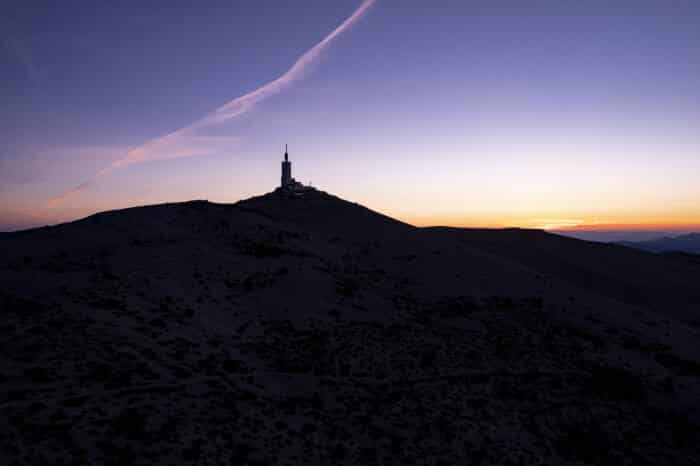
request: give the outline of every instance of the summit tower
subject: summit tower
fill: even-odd
[[[295,182],[291,175],[292,167],[291,163],[288,158],[288,151],[286,143],[285,148],[284,159],[281,164],[281,188],[287,188],[293,186]]]
[[[285,149],[284,158],[281,164],[281,180],[280,187],[276,190],[297,196],[302,196],[304,192],[312,190],[314,189],[295,180],[292,176],[292,164],[289,158],[287,146],[285,143]]]

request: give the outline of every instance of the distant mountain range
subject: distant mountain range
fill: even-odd
[[[679,232],[675,234],[670,231],[634,230],[547,230],[551,233],[587,241],[591,241],[607,243],[615,243],[627,241],[630,242],[635,242],[653,240],[663,237],[670,236],[674,236],[681,233]]]
[[[674,237],[662,237],[657,239],[642,241],[622,241],[616,242],[616,244],[657,253],[674,252],[682,252],[694,254],[700,254],[700,233],[691,233]]]

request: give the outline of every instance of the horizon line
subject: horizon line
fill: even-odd
[[[626,233],[641,232],[679,234],[695,232],[700,232],[700,223],[688,223],[680,221],[658,222],[639,222],[629,223],[623,222],[587,223],[583,220],[576,224],[559,224],[550,222],[544,226],[538,219],[532,219],[528,221],[516,221],[511,223],[506,221],[496,221],[468,223],[451,218],[450,221],[442,221],[438,218],[432,218],[428,221],[419,218],[383,211],[361,204],[364,207],[391,218],[408,224],[417,228],[435,228],[439,227],[469,229],[492,229],[496,230],[513,229],[539,230],[554,233],[614,233]],[[129,205],[102,210],[93,211],[70,219],[44,222],[8,222],[9,230],[4,226],[0,226],[0,233],[10,233],[57,226],[82,220],[97,214],[139,208],[173,204],[182,204],[192,202],[209,202],[213,204],[234,204],[251,198],[267,195],[272,191],[232,201],[214,201],[207,199],[193,199],[159,202],[148,204]],[[341,200],[348,202],[344,198],[337,196]]]

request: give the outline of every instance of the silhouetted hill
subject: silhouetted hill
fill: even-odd
[[[581,240],[602,242],[611,243],[616,243],[626,241],[632,241],[630,242],[653,240],[664,236],[668,236],[668,232],[648,230],[569,230],[548,230],[549,232]]]
[[[694,254],[682,252],[667,252],[663,253],[660,253],[667,257],[672,258],[676,260],[684,261],[694,265],[700,264],[700,254]]]
[[[673,237],[664,237],[653,240],[636,242],[634,241],[626,241],[618,242],[618,244],[634,248],[658,253],[663,252],[683,252],[695,254],[700,254],[700,233],[692,233]]]
[[[630,304],[654,309],[658,312],[673,315],[682,319],[697,319],[700,306],[700,289],[696,286],[698,270],[694,267],[687,267],[675,257],[657,256],[611,244],[584,241],[547,233],[543,231],[514,229],[507,230],[435,229],[454,236],[464,243],[499,256],[509,258],[540,272],[549,274],[583,289]]]
[[[312,191],[296,197],[277,192],[228,205],[199,201],[151,206],[101,213],[73,223],[0,235],[0,464],[504,464],[696,464],[700,461],[699,440],[700,359],[697,280],[700,264],[680,254],[657,255],[616,245],[586,242],[532,230],[482,230],[414,227],[322,192]]]
[[[299,196],[290,197],[282,192],[274,192],[242,201],[236,204],[242,210],[263,215],[277,222],[290,223],[297,227],[310,231],[337,236],[345,236],[350,238],[379,240],[387,236],[396,236],[411,230],[412,226],[378,213],[358,204],[349,202],[319,190],[310,190]]]

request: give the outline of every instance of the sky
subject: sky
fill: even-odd
[[[103,210],[194,199],[230,202],[271,191],[279,184],[280,163],[286,142],[297,180],[416,225],[681,232],[700,229],[700,1],[604,1],[333,0],[151,1],[69,0],[61,2],[8,1],[0,9],[0,232],[74,220]]]

